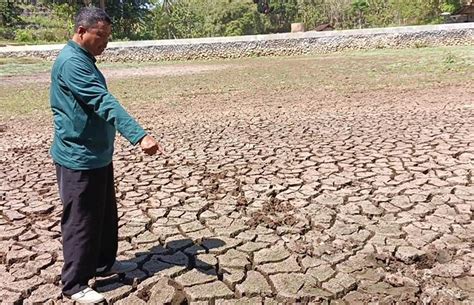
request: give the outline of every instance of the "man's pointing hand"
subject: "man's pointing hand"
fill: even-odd
[[[147,135],[140,140],[140,145],[143,152],[149,155],[153,155],[157,152],[160,154],[165,154],[164,150],[161,146],[152,136],[148,135]]]

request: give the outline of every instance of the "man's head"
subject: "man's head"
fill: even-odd
[[[73,40],[94,56],[100,55],[104,51],[107,46],[108,41],[111,34],[111,19],[104,10],[93,7],[87,7],[81,9],[75,17],[75,23]]]

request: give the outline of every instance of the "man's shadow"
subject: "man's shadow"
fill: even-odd
[[[138,284],[155,275],[160,273],[165,277],[172,278],[194,269],[206,275],[215,275],[218,279],[218,271],[215,266],[198,259],[197,255],[204,254],[208,254],[211,249],[218,248],[226,245],[222,240],[213,238],[207,238],[198,243],[190,239],[185,239],[175,240],[167,243],[165,247],[158,245],[153,246],[146,251],[137,251],[134,258],[124,261],[127,262],[134,262],[138,264],[138,268],[131,272],[120,275],[116,275],[105,278],[97,277],[94,286],[96,290],[103,293],[117,289],[126,285],[130,285],[134,290]]]

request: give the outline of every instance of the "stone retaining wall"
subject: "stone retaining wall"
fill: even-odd
[[[146,61],[233,58],[260,56],[282,56],[308,54],[317,54],[349,50],[393,48],[424,47],[447,45],[474,45],[474,23],[388,28],[321,32],[288,33],[280,34],[192,39],[122,42],[112,42],[104,54],[100,57],[101,61]],[[42,46],[12,46],[0,47],[0,57],[34,57],[53,60],[63,45],[44,45]]]

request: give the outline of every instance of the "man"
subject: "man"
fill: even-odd
[[[106,48],[111,31],[111,21],[108,15],[101,9],[89,7],[80,10],[75,19],[74,35],[57,57],[52,69],[50,99],[54,123],[54,138],[51,150],[51,154],[55,164],[60,195],[63,206],[61,225],[64,261],[61,277],[64,295],[79,303],[95,303],[104,301],[103,296],[88,286],[88,281],[96,275],[108,275],[133,271],[137,264],[116,261],[118,242],[118,221],[114,185],[112,158],[116,129],[132,144],[139,144],[146,154],[152,155],[158,152],[163,153],[163,149],[153,137],[147,134],[141,126],[125,111],[119,103],[108,91],[104,77],[95,64],[95,57],[101,54]]]

